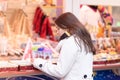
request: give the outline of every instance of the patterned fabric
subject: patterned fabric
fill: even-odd
[[[113,23],[113,19],[112,15],[108,12],[106,8],[104,6],[100,9],[98,9],[101,15],[101,16],[103,19],[106,25],[112,25]]]
[[[94,80],[120,80],[120,76],[119,76],[115,74],[114,74],[112,70],[99,70],[101,71],[96,71],[95,73]]]
[[[40,34],[38,35],[42,38],[49,39],[55,41],[54,37],[51,26],[49,19],[49,17],[45,14],[43,12],[40,7],[37,7],[35,13],[33,23],[33,31],[34,29],[35,33]]]

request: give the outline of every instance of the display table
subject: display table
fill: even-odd
[[[16,76],[20,76],[25,75],[23,76],[28,75],[38,75],[44,72],[40,71],[41,70],[25,70],[27,71],[24,70],[22,71],[12,71],[0,72],[0,78],[5,77]],[[95,71],[102,70],[106,70],[113,69],[120,68],[120,63],[116,63],[114,64],[110,64],[102,65],[104,64],[100,65],[95,65],[93,66],[94,70]]]
[[[32,70],[27,70],[23,69],[25,70],[15,71],[4,71],[0,72],[0,80],[25,80],[23,79],[31,80],[60,80],[56,78],[44,73],[44,72],[41,71],[36,69],[32,68]],[[120,63],[115,63],[113,64],[104,64],[94,65],[93,67],[95,74],[96,72],[94,79],[95,80],[100,80],[98,78],[102,78],[103,76],[101,77],[99,76],[104,72],[104,76],[109,76],[110,75],[112,74],[114,77],[115,74],[111,71],[114,69],[120,68]],[[107,72],[108,73],[109,71],[109,75],[106,74],[105,72]],[[117,76],[117,78],[120,78],[120,76],[115,75]],[[117,79],[113,77],[114,79],[111,80],[115,80]],[[110,80],[108,79],[103,79],[106,80]],[[37,79],[36,78],[37,76]]]

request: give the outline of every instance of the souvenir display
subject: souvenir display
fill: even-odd
[[[94,56],[94,64],[109,64],[116,63],[120,62],[119,46],[120,45],[119,40],[120,38],[101,38],[97,40],[96,39],[96,43],[95,46],[97,50],[97,54],[95,55]]]

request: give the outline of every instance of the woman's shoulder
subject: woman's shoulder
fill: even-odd
[[[75,42],[75,36],[73,35],[71,36],[70,36],[64,39],[65,42],[70,44],[74,42]]]

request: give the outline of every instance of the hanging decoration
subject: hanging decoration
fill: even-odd
[[[7,9],[7,0],[0,0],[0,11],[6,11]]]

